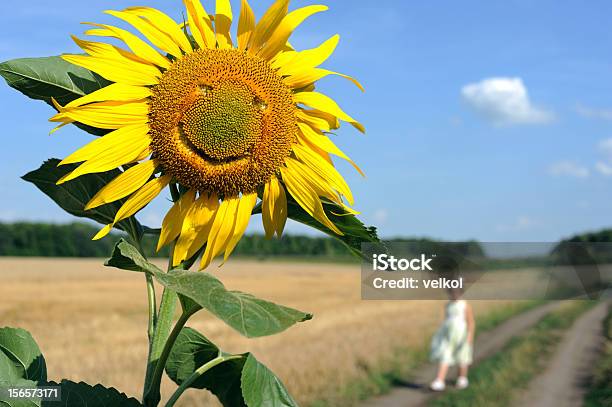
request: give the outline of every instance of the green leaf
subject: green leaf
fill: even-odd
[[[299,322],[311,319],[312,315],[257,298],[249,294],[236,291],[228,291],[222,283],[211,274],[181,270],[174,270],[168,273],[156,273],[155,277],[164,286],[188,297],[200,306],[213,314],[246,337],[257,337],[271,335],[282,331]]]
[[[190,328],[183,328],[178,336],[167,361],[165,371],[172,380],[179,385],[189,378],[197,369],[218,356],[220,352],[219,348],[198,332]],[[245,407],[246,405],[242,397],[240,385],[241,372],[246,358],[239,358],[226,361],[214,367],[205,373],[192,383],[190,387],[198,389],[206,389],[212,392],[225,407]]]
[[[66,61],[59,56],[16,59],[0,63],[0,74],[10,86],[32,99],[41,100],[51,105],[51,98],[55,98],[60,104],[64,105],[78,98],[111,84],[108,80],[84,68],[72,64]]]
[[[147,272],[151,273],[162,272],[159,268],[145,259],[136,248],[127,242],[123,238],[118,241],[113,250],[111,257],[105,261],[105,266],[114,267],[125,270],[141,272]]]
[[[253,355],[249,354],[243,368],[241,377],[242,389],[242,393],[248,407],[257,407],[261,406],[272,407],[297,407],[297,404],[290,395],[278,377],[264,365],[259,362]]]
[[[42,401],[42,407],[142,407],[142,405],[138,400],[129,397],[113,388],[107,388],[99,384],[92,386],[83,382],[77,383],[63,379],[59,384],[52,382],[47,383],[46,386],[61,386],[61,401]]]
[[[71,164],[58,166],[60,159],[49,159],[43,163],[41,167],[23,176],[24,180],[32,183],[63,209],[74,216],[88,218],[105,225],[113,222],[116,213],[126,200],[124,199],[86,211],[84,207],[99,190],[121,173],[118,169],[100,173],[83,175],[73,180],[57,185],[57,181],[62,177],[76,168],[77,164]],[[138,234],[142,234],[142,227],[133,216],[118,223],[116,227],[126,231],[131,231]]]
[[[72,64],[64,60],[59,55],[51,57],[17,59],[0,63],[0,75],[6,80],[7,84],[30,98],[44,101],[52,106],[51,98],[55,98],[62,106],[63,105],[112,83],[89,70]],[[109,131],[98,129],[77,123],[77,126],[90,133],[101,136]]]
[[[18,368],[14,361],[9,358],[4,352],[0,352],[0,385],[5,385],[13,383],[18,380],[22,378],[22,372]]]
[[[345,213],[344,209],[338,205],[334,203],[324,201],[323,205],[325,212],[328,217],[345,235],[338,235],[319,222],[309,214],[288,194],[287,197],[287,216],[291,219],[316,229],[340,241],[355,255],[364,258],[361,247],[361,243],[381,243],[377,233],[376,227],[372,226],[367,227],[354,215]],[[252,213],[256,214],[261,213],[261,204],[258,204]]]
[[[4,353],[14,364],[19,377],[36,382],[43,382],[47,380],[47,375],[46,364],[41,351],[37,344],[29,332],[24,329],[5,327],[0,329],[0,353]]]
[[[0,350],[0,388],[21,387],[31,388],[36,386],[37,382],[25,379],[22,376],[23,371],[19,369],[15,362]],[[7,407],[39,407],[41,403],[39,399],[27,400],[17,400],[8,398],[8,394],[4,394],[4,392],[0,392],[0,406]]]

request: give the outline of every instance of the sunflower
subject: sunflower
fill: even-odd
[[[172,260],[174,265],[192,257],[205,246],[200,266],[203,270],[222,251],[225,261],[243,235],[257,201],[261,199],[263,227],[268,238],[281,235],[287,218],[287,193],[315,219],[337,234],[343,234],[325,214],[322,202],[330,200],[352,214],[353,197],[346,182],[334,167],[330,155],[342,157],[359,169],[327,136],[330,131],[338,128],[342,119],[364,132],[363,126],[346,113],[328,96],[315,91],[315,82],[329,75],[339,75],[364,88],[353,78],[318,67],[333,53],[339,39],[336,34],[316,48],[297,51],[288,43],[290,35],[306,18],[328,8],[320,5],[312,5],[288,12],[288,0],[276,0],[257,24],[248,0],[242,0],[236,39],[230,33],[233,15],[229,0],[216,0],[216,14],[210,16],[199,0],[184,0],[187,20],[181,25],[159,10],[142,6],[106,12],[133,27],[141,36],[116,26],[91,23],[86,35],[118,39],[128,48],[72,37],[86,55],[62,55],[66,61],[92,71],[113,83],[63,106],[55,103],[58,113],[50,119],[60,127],[75,122],[110,131],[63,159],[60,165],[80,163],[78,167],[61,179],[59,184],[86,174],[122,168],[123,172],[99,191],[86,206],[87,210],[125,198],[112,223],[104,227],[93,239],[99,239],[108,234],[116,223],[137,213],[172,183],[180,184],[182,193],[164,217],[157,250],[176,239]]]

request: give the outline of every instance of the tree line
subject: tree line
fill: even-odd
[[[116,242],[122,237],[122,233],[113,233],[108,237],[95,242],[90,239],[100,230],[97,226],[85,223],[76,222],[65,224],[35,223],[26,222],[0,223],[0,256],[78,257],[105,257],[109,256]],[[275,256],[280,257],[321,257],[331,259],[348,260],[354,258],[341,242],[331,238],[324,237],[302,236],[285,234],[282,238],[269,240],[260,234],[245,235],[234,251],[233,256],[256,257],[263,258]],[[150,256],[169,256],[169,248],[167,247],[156,253],[157,236],[146,236],[143,240],[143,250]]]

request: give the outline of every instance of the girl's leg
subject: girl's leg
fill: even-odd
[[[438,369],[438,374],[437,372],[436,380],[438,380],[442,382],[444,382],[448,371],[448,364],[444,363],[440,363]]]
[[[459,368],[459,376],[456,383],[456,387],[459,389],[464,389],[468,387],[469,383],[467,376],[468,374],[468,365],[460,365]]]
[[[434,391],[443,391],[445,388],[445,380],[448,369],[448,364],[444,363],[440,363],[438,367],[438,371],[437,375],[435,379],[430,385],[430,389]]]

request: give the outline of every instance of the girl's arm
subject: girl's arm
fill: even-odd
[[[473,344],[474,337],[475,331],[475,321],[472,308],[470,304],[466,302],[465,315],[467,324],[468,332],[468,340],[470,344]]]

